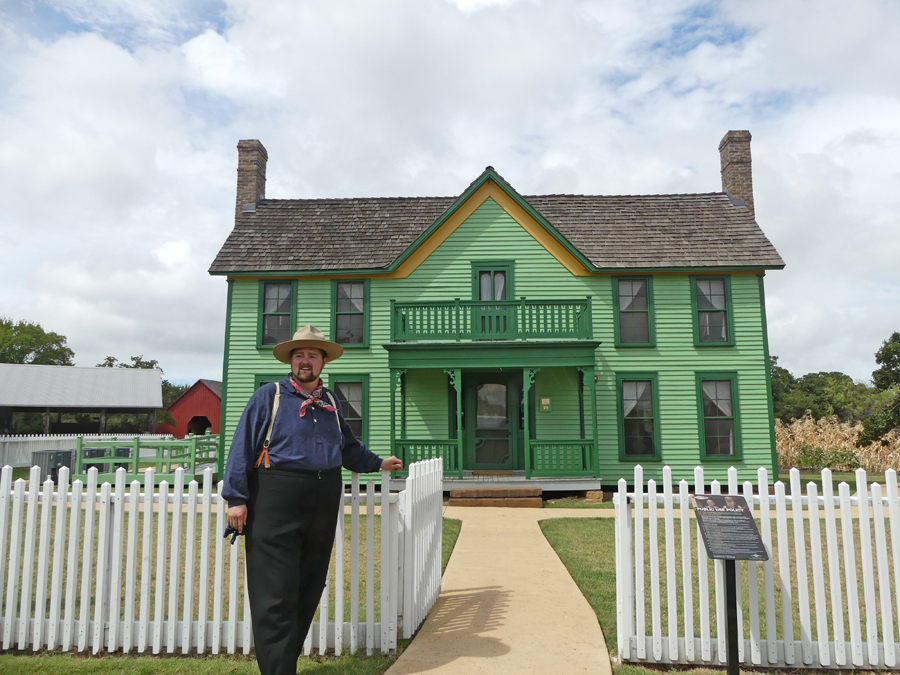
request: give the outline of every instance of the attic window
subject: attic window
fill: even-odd
[[[368,296],[368,280],[334,281],[332,297],[333,306],[332,333],[334,341],[346,347],[366,347],[368,343],[367,318]]]

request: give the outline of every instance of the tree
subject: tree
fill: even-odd
[[[880,439],[891,430],[900,427],[900,333],[894,331],[890,336],[875,353],[876,363],[881,366],[873,372],[873,381],[877,389],[883,393],[884,400],[864,421],[864,428],[857,442],[858,446],[866,446]]]
[[[132,363],[119,362],[117,358],[112,356],[106,356],[103,361],[95,367],[104,367],[111,368],[115,367],[122,368],[145,369],[157,369],[162,370],[159,366],[158,360],[144,360],[143,355],[139,355],[130,357]]]
[[[162,380],[163,407],[167,408],[176,400],[189,389],[189,385],[179,385],[171,383],[167,380]]]
[[[891,336],[884,342],[875,355],[875,360],[881,367],[874,371],[872,375],[875,387],[884,392],[893,386],[900,385],[900,333],[894,331]]]
[[[856,383],[846,374],[839,372],[827,372],[811,373],[795,378],[788,370],[777,365],[777,357],[771,357],[770,362],[773,396],[774,415],[785,423],[790,423],[791,419],[801,417],[808,411],[814,419],[836,415],[841,422],[849,422],[866,419],[886,401],[885,395],[874,388],[862,383]]]
[[[22,320],[16,322],[4,317],[0,317],[0,363],[74,366],[74,352],[66,346],[66,337],[56,333],[44,331],[40,324]]]

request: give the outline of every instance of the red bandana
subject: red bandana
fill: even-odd
[[[327,411],[334,411],[337,409],[321,400],[324,388],[324,384],[321,378],[319,380],[314,391],[310,393],[307,392],[301,387],[291,377],[290,381],[296,391],[305,398],[300,407],[299,412],[299,417],[304,417],[308,406],[314,405]]]

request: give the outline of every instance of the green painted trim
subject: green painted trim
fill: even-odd
[[[613,311],[615,346],[625,348],[656,347],[655,312],[653,297],[653,276],[648,276],[617,276],[612,278],[613,294]],[[619,283],[623,280],[631,281],[642,280],[646,282],[648,305],[647,313],[648,317],[648,342],[622,342],[620,332],[620,320]]]
[[[355,277],[360,275],[373,276],[387,275],[393,273],[395,264],[390,267],[376,268],[356,268],[344,270],[335,270],[295,269],[271,271],[267,270],[255,270],[251,269],[239,271],[217,272],[207,272],[212,276],[229,276],[239,279],[244,277],[263,278],[279,278],[300,276],[323,277]],[[675,273],[725,273],[738,271],[743,272],[761,272],[769,270],[781,270],[785,266],[766,266],[755,265],[751,266],[649,267],[633,268],[626,271],[638,274]],[[598,268],[588,264],[585,266],[592,274],[602,276],[623,274],[623,268]]]
[[[362,426],[362,436],[359,440],[368,445],[370,427],[369,423],[370,413],[370,381],[370,375],[361,373],[332,373],[328,375],[327,387],[336,393],[335,385],[342,382],[347,383],[353,383],[358,382],[362,384],[362,403],[363,407]]]
[[[772,463],[773,482],[778,481],[778,459],[774,423],[774,403],[773,399],[769,348],[767,332],[767,316],[765,303],[764,274],[760,274],[758,278],[763,346],[764,350],[767,396]]]
[[[487,271],[493,272],[498,271],[504,271],[506,274],[506,287],[504,300],[515,300],[515,294],[514,290],[515,286],[514,280],[515,272],[515,260],[505,260],[501,261],[471,261],[472,275],[472,301],[480,301],[480,292],[479,273]]]
[[[660,422],[658,372],[652,371],[632,372],[620,371],[616,373],[616,395],[617,407],[616,412],[618,432],[619,462],[654,462],[663,460],[661,449],[662,443]],[[623,398],[622,384],[627,381],[651,381],[651,400],[653,408],[654,448],[656,453],[652,456],[628,456],[625,451],[624,436]]]
[[[216,471],[218,476],[224,476],[225,450],[225,424],[227,417],[227,401],[229,381],[228,377],[229,372],[231,332],[233,297],[233,289],[234,285],[232,280],[227,280],[227,301],[225,323],[225,339],[223,361],[222,394],[221,398],[219,427],[220,433],[219,448],[217,454]]]
[[[588,259],[565,238],[500,176],[490,167],[488,167],[436,221],[428,228],[396,259],[388,266],[387,271],[394,271],[408,258],[465,203],[473,195],[490,179],[536,221],[574,257],[588,270],[596,269]]]
[[[470,343],[390,343],[383,345],[389,355],[389,368],[434,368],[484,370],[518,369],[532,367],[593,366],[595,362],[595,350],[601,343],[597,341],[578,341],[508,342],[502,341],[486,342]]]
[[[740,462],[743,458],[742,452],[738,373],[734,371],[696,371],[695,377],[698,411],[698,431],[701,462]],[[735,439],[735,453],[731,455],[707,455],[706,446],[703,404],[702,383],[706,381],[722,381],[727,380],[731,382],[731,391]]]
[[[258,301],[256,343],[257,349],[267,350],[271,351],[275,346],[275,344],[263,344],[265,289],[266,285],[271,284],[277,284],[281,285],[289,283],[291,286],[291,315],[289,331],[289,340],[296,329],[297,296],[297,281],[285,279],[279,282],[273,281],[259,281],[258,288]],[[275,312],[269,314],[276,315],[282,315],[285,313],[279,313]]]
[[[369,338],[370,332],[369,328],[371,311],[370,296],[370,279],[334,279],[331,284],[330,333],[331,339],[336,342],[337,304],[337,299],[338,285],[344,283],[362,283],[364,295],[363,300],[364,304],[363,315],[363,343],[339,343],[345,350],[350,349],[364,349],[369,347]]]
[[[723,275],[689,275],[690,282],[691,302],[694,346],[703,348],[712,347],[735,346],[734,323],[734,309],[731,288],[731,275]],[[724,283],[726,300],[726,320],[727,340],[714,342],[701,342],[699,338],[699,313],[697,295],[697,279],[709,280],[714,279],[722,279]]]

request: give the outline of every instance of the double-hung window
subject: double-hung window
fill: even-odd
[[[330,375],[330,387],[335,392],[344,418],[357,438],[366,443],[368,428],[367,402],[368,396],[368,375]]]
[[[368,280],[341,280],[333,282],[333,304],[332,333],[334,341],[345,347],[368,347],[368,319],[369,289]]]
[[[737,375],[733,373],[697,373],[697,386],[699,409],[699,431],[704,457],[708,459],[739,459],[741,455],[737,393]]]
[[[613,279],[614,298],[615,344],[619,346],[653,346],[655,342],[652,295],[652,277],[618,277]]]
[[[515,335],[515,314],[505,302],[514,298],[513,283],[514,261],[478,261],[472,263],[473,277],[473,299],[481,301],[497,301],[505,304],[489,304],[477,306],[473,313],[473,332],[478,339],[508,339]]]
[[[695,345],[733,345],[734,343],[730,280],[728,276],[699,276],[691,276],[692,302],[694,313],[694,329]]]
[[[295,313],[295,298],[296,283],[291,281],[260,282],[260,310],[259,333],[259,346],[271,346],[290,339],[292,335]]]
[[[656,373],[617,374],[617,388],[619,412],[620,460],[656,460],[660,458],[658,381]]]

